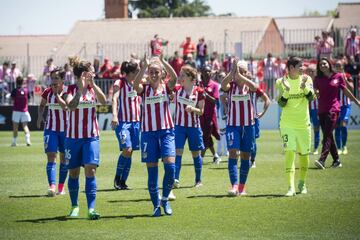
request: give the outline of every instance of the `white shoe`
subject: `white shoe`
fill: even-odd
[[[233,185],[231,189],[229,190],[228,191],[228,195],[231,196],[237,196],[238,194],[238,185]]]
[[[319,154],[318,149],[315,149],[313,153],[314,155],[318,155]]]
[[[57,192],[56,195],[65,195],[66,193],[64,189],[62,192]]]
[[[254,161],[251,166],[251,168],[256,168],[256,163]]]
[[[14,141],[11,145],[11,147],[16,147],[17,145],[16,141],[15,143]]]
[[[172,201],[176,199],[176,197],[173,192],[174,191],[170,191],[168,198],[171,202]]]
[[[290,188],[289,188],[288,192],[284,195],[287,197],[292,197],[296,195],[296,193],[294,189]]]
[[[225,156],[229,156],[229,152],[227,151],[226,150]]]
[[[243,192],[239,192],[238,195],[239,196],[246,196],[247,194],[244,190]]]
[[[214,163],[218,165],[219,165],[221,161],[222,161],[220,157],[219,157],[215,158],[215,159]]]
[[[180,188],[180,183],[178,179],[175,179],[173,184],[173,188]]]

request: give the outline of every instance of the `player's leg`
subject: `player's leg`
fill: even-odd
[[[90,138],[86,139],[82,149],[82,165],[84,165],[86,178],[85,185],[85,190],[88,208],[88,216],[90,220],[96,220],[100,218],[100,214],[95,211],[96,197],[97,189],[96,174],[96,170],[99,165],[100,161],[100,154],[99,137],[95,138]]]
[[[202,158],[200,154],[200,150],[204,149],[204,145],[202,136],[202,132],[200,128],[191,127],[193,128],[187,128],[188,138],[188,142],[189,148],[192,154],[194,164],[195,174],[195,187],[199,187],[202,186],[202,181],[201,177],[202,171]]]
[[[56,194],[56,160],[58,147],[59,143],[56,132],[48,130],[44,130],[44,149],[47,156],[46,173],[47,173],[48,183],[49,189],[48,187],[47,195],[50,197],[54,197]]]
[[[59,147],[58,147],[60,154],[60,160],[59,175],[58,190],[58,194],[61,195],[65,194],[64,184],[66,180],[68,172],[68,169],[65,160],[65,134],[64,132],[60,132],[59,134],[58,132],[58,137]]]
[[[172,210],[169,203],[169,195],[173,186],[175,177],[175,134],[174,129],[166,129],[168,130],[163,130],[158,133],[161,134],[160,139],[161,158],[163,159],[164,169],[163,188],[163,192],[161,202],[161,204],[164,209],[165,214],[172,215]]]
[[[175,165],[175,175],[174,186],[175,188],[179,188],[180,186],[180,173],[181,169],[182,161],[183,150],[187,136],[185,127],[179,126],[175,126],[175,146],[176,150]]]
[[[287,196],[295,196],[296,192],[295,191],[295,157],[296,157],[295,152],[297,147],[296,143],[296,139],[293,130],[288,128],[282,128],[284,129],[280,129],[281,137],[283,142],[283,146],[285,153],[285,173],[288,186],[288,192],[284,195]]]
[[[255,139],[255,129],[254,125],[250,126],[245,126],[242,128],[242,132],[240,134],[240,158],[241,158],[239,174],[239,183],[238,190],[240,195],[245,195],[245,186],[249,172],[250,164],[250,160],[251,152],[253,151]]]
[[[239,127],[227,126],[227,130],[226,134],[227,138],[227,145],[229,152],[228,165],[228,169],[231,186],[231,189],[227,193],[231,196],[236,196],[238,193],[238,176],[237,165],[238,155],[240,143],[240,138]]]

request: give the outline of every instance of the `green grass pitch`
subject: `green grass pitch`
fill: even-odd
[[[96,209],[103,217],[98,221],[87,221],[87,210],[84,189],[84,174],[82,169],[79,198],[80,208],[80,219],[65,219],[70,209],[70,200],[68,194],[51,198],[46,197],[47,181],[45,168],[46,156],[43,152],[42,132],[31,132],[33,146],[25,147],[23,133],[19,133],[18,147],[10,147],[11,139],[11,132],[0,132],[0,239],[208,239],[360,239],[360,131],[350,131],[348,143],[349,154],[341,157],[343,169],[316,170],[313,163],[317,157],[312,155],[308,177],[308,194],[289,198],[283,197],[287,189],[284,170],[284,156],[281,149],[280,137],[277,131],[262,131],[258,145],[257,168],[250,170],[247,186],[248,197],[227,198],[227,191],[230,186],[227,168],[227,160],[224,156],[220,165],[212,165],[212,157],[204,157],[203,176],[204,187],[194,189],[194,171],[190,152],[185,148],[181,178],[181,188],[174,190],[177,199],[171,203],[174,213],[172,217],[164,216],[157,218],[151,218],[152,206],[147,189],[147,169],[140,161],[140,155],[138,151],[134,153],[132,167],[128,181],[133,190],[129,191],[113,191],[113,180],[119,151],[114,132],[101,132],[100,142],[101,148],[101,162],[97,174],[98,191]],[[162,186],[163,166],[160,167],[159,185]],[[332,160],[329,155],[327,162],[328,167]]]

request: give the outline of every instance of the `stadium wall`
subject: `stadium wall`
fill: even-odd
[[[270,130],[278,129],[279,118],[281,110],[275,102],[272,102],[267,112],[260,121],[260,128]],[[104,106],[97,106],[97,110],[99,126],[100,130],[111,130],[110,124],[112,118],[111,107],[109,104]],[[12,130],[12,121],[11,123],[12,115],[12,106],[0,106],[0,131],[8,131]],[[349,121],[349,129],[355,129],[360,130],[360,108],[353,103],[352,104],[352,108],[351,115]],[[29,112],[31,116],[32,120],[29,126],[30,130],[39,130],[36,126],[37,114],[38,106],[29,106]],[[259,111],[261,111],[263,106],[259,102],[258,107]]]

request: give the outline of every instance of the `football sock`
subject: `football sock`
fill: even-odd
[[[77,178],[75,179],[69,176],[68,181],[68,188],[71,201],[73,207],[74,206],[78,206],[78,201],[79,183],[79,178]]]
[[[295,152],[293,151],[285,151],[285,160],[286,176],[288,183],[289,187],[290,187],[293,189],[295,189],[294,179],[295,175]]]
[[[254,146],[254,147],[252,151],[251,152],[251,158],[250,158],[252,162],[255,161],[257,150],[257,145],[255,141]]]
[[[56,162],[47,162],[46,168],[48,181],[50,187],[50,185],[55,185],[56,183]]]
[[[86,177],[85,189],[87,201],[88,209],[93,209],[95,208],[96,196],[97,188],[96,177]]]
[[[129,158],[123,157],[124,162],[125,160],[125,165],[121,176],[121,180],[125,182],[126,182],[127,178],[128,178],[131,167],[131,162],[132,164],[131,157]]]
[[[345,147],[347,143],[348,130],[347,127],[342,126],[341,129],[342,143],[342,147]]]
[[[163,193],[162,200],[168,200],[168,197],[173,185],[175,177],[175,163],[164,163],[164,172],[165,170],[163,181]]]
[[[318,130],[319,131],[314,131],[314,148],[317,149],[319,145],[320,141],[320,131]]]
[[[239,183],[245,185],[249,171],[250,166],[250,162],[249,160],[241,159],[241,163],[239,173],[240,179]]]
[[[120,176],[120,178],[124,170],[125,166],[125,160],[123,156],[121,154],[118,159],[116,171],[116,176]]]
[[[158,166],[154,167],[147,167],[148,173],[148,189],[150,196],[152,202],[154,207],[158,207],[159,205],[159,197],[158,178]]]
[[[304,184],[305,182],[309,164],[309,155],[301,155],[299,156],[300,164],[300,182],[301,180]]]
[[[195,181],[196,183],[200,181],[201,181],[202,165],[202,159],[200,155],[197,155],[199,156],[193,158],[195,171]]]
[[[342,140],[341,133],[342,135],[341,129],[340,127],[336,127],[335,130],[335,139],[337,148],[340,149],[342,148]]]
[[[237,167],[237,159],[233,159],[229,158],[228,161],[228,169],[231,185],[233,185],[238,184],[238,180]]]
[[[68,170],[66,165],[62,163],[60,163],[59,174],[59,184],[64,184],[65,181],[67,176]]]
[[[182,156],[176,155],[175,162],[175,179],[179,180],[180,173],[182,161]]]

